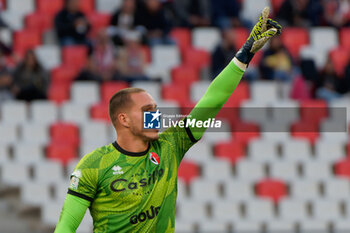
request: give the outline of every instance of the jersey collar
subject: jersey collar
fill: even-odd
[[[119,152],[128,156],[131,156],[138,157],[146,155],[150,148],[151,144],[150,142],[148,146],[148,147],[145,151],[141,152],[131,152],[127,151],[120,147],[118,143],[116,141],[112,143],[113,145]]]

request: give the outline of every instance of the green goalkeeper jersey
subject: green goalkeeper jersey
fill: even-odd
[[[174,232],[175,222],[175,213],[177,190],[177,175],[179,164],[187,150],[196,142],[189,129],[177,127],[168,129],[159,135],[159,139],[150,143],[149,147],[146,151],[139,153],[133,153],[125,151],[115,142],[103,147],[99,148],[88,154],[79,162],[71,176],[71,182],[68,193],[90,201],[90,212],[93,219],[94,229],[94,233],[117,232]]]

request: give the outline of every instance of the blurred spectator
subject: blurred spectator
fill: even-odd
[[[271,39],[270,44],[268,49],[264,52],[263,57],[260,63],[260,68],[261,74],[263,79],[275,80],[290,81],[291,77],[292,65],[293,65],[292,60],[286,49],[284,48],[280,38],[276,36]]]
[[[32,50],[28,50],[22,63],[18,65],[14,72],[14,76],[13,91],[17,99],[29,101],[39,99],[46,99],[46,95],[48,84],[48,76],[47,74],[39,63],[36,57],[34,52]]]
[[[222,28],[229,28],[233,26],[239,26],[240,24],[239,18],[240,6],[239,2],[236,0],[211,0],[212,20],[213,25]]]
[[[10,72],[6,65],[6,63],[4,55],[0,52],[0,105],[1,103],[1,102],[10,99],[14,98],[13,97],[11,90],[12,82],[13,80]]]
[[[95,81],[101,83],[103,80],[102,76],[99,74],[97,65],[94,62],[94,60],[91,56],[87,61],[84,68],[81,71],[75,79],[75,81]]]
[[[211,20],[210,0],[176,0],[178,1],[174,1],[175,8],[178,16],[182,19],[180,25],[183,26],[197,27],[206,26],[210,26]]]
[[[277,19],[280,23],[285,25],[302,27],[309,26],[316,26],[321,25],[323,11],[322,2],[318,0],[285,0],[277,14]]]
[[[232,59],[237,51],[235,47],[235,35],[233,30],[224,30],[222,34],[222,41],[217,47],[213,53],[212,56],[212,69],[213,77],[216,77],[226,66]]]
[[[135,25],[143,26],[147,32],[147,38],[148,42],[151,46],[159,44],[171,44],[172,42],[168,35],[170,28],[170,21],[166,18],[164,10],[162,4],[159,0],[145,0],[145,6],[139,7],[135,20]]]
[[[112,77],[115,67],[115,53],[113,44],[107,34],[105,29],[102,29],[97,35],[96,40],[96,44],[95,44],[92,56],[93,62],[98,67],[96,67],[103,80],[110,80]]]
[[[118,70],[120,73],[116,75],[121,75],[121,78],[117,76],[115,79],[122,79],[129,82],[135,81],[148,80],[145,74],[146,60],[146,55],[144,51],[140,42],[140,35],[136,32],[131,32],[126,35],[125,43],[125,47],[120,49],[118,59]]]
[[[135,0],[124,0],[120,8],[113,14],[110,25],[112,26],[109,31],[112,36],[113,41],[115,45],[123,45],[123,36],[127,31],[132,30],[133,30],[135,26],[136,8],[136,4]]]
[[[350,26],[350,0],[327,0],[325,4],[325,12],[324,16],[326,20],[329,25],[337,27]]]
[[[55,20],[55,25],[57,34],[59,41],[62,46],[82,44],[85,45],[90,45],[87,39],[87,35],[90,29],[90,25],[83,12],[79,11],[79,0],[65,0],[65,7],[56,15]]]

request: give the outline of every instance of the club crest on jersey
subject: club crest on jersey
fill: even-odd
[[[149,155],[151,157],[149,157],[152,163],[157,164],[155,165],[159,165],[160,160],[159,156],[155,153],[154,152],[150,152]]]

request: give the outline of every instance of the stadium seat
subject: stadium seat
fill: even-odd
[[[248,83],[244,81],[241,81],[233,93],[227,101],[224,106],[224,108],[237,108],[240,106],[241,102],[250,98],[249,87]]]
[[[302,179],[304,180],[296,180],[291,182],[290,185],[290,194],[291,198],[301,200],[312,200],[317,198],[321,196],[320,190],[320,186],[318,181],[310,180]]]
[[[210,163],[214,158],[212,154],[212,145],[209,144],[202,140],[201,140],[198,142],[186,152],[185,157],[187,161],[192,161],[198,164]]]
[[[249,32],[248,29],[241,27],[240,28],[236,28],[232,29],[235,35],[235,42],[234,40],[235,48],[236,50],[240,49],[246,41],[249,36]]]
[[[346,66],[348,65],[350,56],[349,57],[349,52],[350,50],[345,49],[347,48],[342,48],[340,47],[330,51],[330,58],[337,74],[342,77],[344,75]]]
[[[277,159],[277,161],[269,163],[269,165],[270,177],[276,179],[284,179],[282,180],[290,181],[298,179],[300,177],[298,164],[297,162],[285,161],[278,161]]]
[[[131,86],[134,87],[143,89],[151,95],[154,99],[157,102],[161,100],[161,83],[157,82],[143,81],[134,81]]]
[[[300,115],[302,120],[304,121],[313,122],[317,122],[317,123],[328,116],[328,108],[326,102],[322,100],[308,100],[306,101],[302,101],[300,104]]]
[[[350,184],[348,180],[343,178],[334,178],[330,179],[331,178],[327,179],[323,182],[324,195],[326,199],[333,200],[345,200],[349,197],[350,193]]]
[[[197,164],[193,162],[187,161],[182,161],[179,168],[178,173],[178,177],[184,181],[184,182],[189,183],[195,178],[199,176],[199,168]]]
[[[267,232],[272,233],[282,233],[280,232],[287,233],[295,233],[296,228],[296,224],[291,221],[285,221],[275,220],[271,220],[273,221],[268,222],[266,227],[267,231]]]
[[[311,46],[320,50],[323,50],[327,52],[334,48],[338,47],[338,33],[336,29],[337,28],[327,27],[314,27],[310,29],[310,42]]]
[[[90,16],[90,14],[94,11],[95,7],[95,0],[84,0],[79,2],[80,4],[80,10],[85,14],[89,16]]]
[[[88,15],[88,20],[91,25],[92,29],[90,35],[91,36],[93,37],[97,35],[98,32],[103,29],[108,27],[111,19],[111,15],[109,14],[103,13],[93,12],[89,14]],[[87,8],[86,10],[88,10]]]
[[[198,225],[199,232],[205,233],[220,232],[228,232],[228,224],[224,222],[216,221],[201,221]]]
[[[83,139],[81,143],[80,142],[79,154],[79,158],[81,158],[87,154],[95,150],[96,149],[106,145],[113,141],[112,140],[104,141],[100,140],[92,141],[86,141],[86,143]],[[115,137],[113,140],[115,141]]]
[[[44,145],[48,142],[49,138],[48,125],[45,124],[35,123],[30,124],[26,123],[21,125],[21,141],[24,142],[42,145]]]
[[[45,205],[51,201],[51,198],[49,186],[38,182],[31,182],[21,185],[20,192],[20,197],[21,201],[28,205],[41,206]]]
[[[14,44],[13,42],[14,51],[18,53],[20,56],[24,56],[27,50],[32,49],[41,44],[41,37],[40,33],[34,30],[23,30],[21,31],[16,31],[14,34]]]
[[[256,81],[251,84],[250,87],[251,100],[255,102],[267,103],[271,102],[275,102],[279,99],[278,94],[278,86],[276,82],[270,81]]]
[[[278,12],[284,1],[285,0],[271,0],[271,4],[274,14],[276,14]]]
[[[192,200],[201,201],[214,201],[220,198],[219,183],[215,181],[211,180],[203,179],[199,178],[192,181],[190,187],[190,196]]]
[[[35,12],[31,14],[30,14],[25,17],[25,21],[26,29],[27,29],[40,32],[40,33],[44,33],[47,30],[53,27],[53,21],[51,16],[47,14],[39,13]]]
[[[312,144],[316,143],[314,142],[319,138],[318,125],[314,122],[306,121],[304,122],[297,122],[291,125],[291,134],[293,138],[298,139],[307,140]]]
[[[1,122],[0,125],[0,143],[3,144],[7,145],[10,144],[14,144],[18,142],[18,129],[16,124],[12,124]]]
[[[2,18],[6,24],[7,24],[10,29],[15,31],[22,30],[24,27],[24,15],[22,14],[23,13],[6,10],[1,12],[2,16]]]
[[[71,91],[70,95],[71,97],[71,101],[76,104],[82,104],[89,105],[100,102],[100,89],[98,83],[94,82],[86,82],[80,81],[82,82],[74,82],[71,87]]]
[[[28,117],[28,115],[27,106],[25,102],[21,101],[8,101],[3,103],[0,107],[1,111],[1,120],[6,123],[21,123],[27,121]]]
[[[299,53],[300,59],[308,60],[309,59],[313,60],[315,64],[317,69],[322,69],[325,65],[327,61],[329,52],[328,50],[324,50],[314,47],[310,46],[312,45],[306,45],[308,46],[304,46],[301,48]]]
[[[286,185],[282,180],[278,179],[266,179],[259,181],[256,186],[256,191],[258,196],[262,198],[265,198],[273,200],[274,202],[278,202],[283,198],[288,195],[288,193]]]
[[[191,49],[187,49],[184,55],[183,62],[186,66],[194,67],[199,70],[200,70],[204,68],[209,67],[211,61],[211,57],[209,52],[205,51],[206,50],[199,49],[189,48]]]
[[[333,221],[333,225],[334,233],[346,233],[350,231],[350,222],[346,219],[338,219],[340,220]]]
[[[335,200],[313,200],[312,203],[313,217],[316,219],[327,221],[340,219],[343,218],[340,207],[340,202]]]
[[[108,122],[110,121],[108,111],[108,103],[98,103],[93,105],[90,110],[90,115],[91,119],[95,120]]]
[[[28,165],[36,163],[41,162],[44,160],[44,155],[42,146],[38,145],[39,144],[25,143],[18,143],[14,148],[13,152],[14,162],[28,164]]]
[[[206,179],[214,180],[219,181],[228,181],[232,179],[232,169],[230,164],[223,160],[213,160],[212,162],[203,164],[202,167],[202,173],[201,173],[203,178]]]
[[[42,45],[44,46],[40,46],[35,49],[35,53],[38,59],[42,65],[44,69],[49,70],[53,69],[53,68],[57,67],[61,64],[60,49],[58,46],[48,45]]]
[[[257,161],[270,162],[275,161],[278,157],[278,150],[277,143],[266,140],[256,139],[258,140],[254,140],[249,143],[248,148],[249,159],[253,161]]]
[[[286,122],[288,123],[295,122],[300,119],[299,118],[299,103],[295,101],[289,100],[279,100],[276,102],[274,102],[270,104],[271,109],[272,121]]]
[[[336,163],[335,163],[334,167],[335,171],[335,174],[340,177],[349,178],[350,178],[350,159],[346,158],[348,159],[341,160]]]
[[[51,226],[55,226],[57,223],[57,218],[58,220],[62,209],[63,201],[57,201],[53,202],[53,201],[43,205],[42,209],[41,220],[45,225]]]
[[[179,220],[181,219],[188,221],[202,221],[208,219],[207,207],[205,202],[203,202],[195,200],[192,200],[188,201],[184,201],[178,204],[181,204],[177,210]],[[192,213],[197,213],[195,214]]]
[[[308,218],[307,203],[306,201],[298,199],[292,199],[287,197],[287,198],[281,200],[278,204],[279,219],[283,220],[292,221],[298,221],[303,220]]]
[[[174,28],[170,33],[170,37],[175,41],[179,48],[182,54],[189,48],[191,47],[191,31],[186,28]]]
[[[304,46],[309,44],[309,37],[308,32],[306,29],[302,28],[292,28],[288,27],[290,28],[284,28],[281,37],[283,44],[287,49],[293,58],[298,60],[299,59],[299,55],[300,49]]]
[[[188,101],[189,101],[189,92],[188,87],[182,85],[176,84],[170,84],[166,85],[163,85],[162,88],[162,99],[165,100],[175,101],[180,105],[182,105]]]
[[[232,180],[232,179],[228,181],[227,181],[224,187],[225,199],[227,202],[234,201],[248,201],[254,199],[254,185],[248,181],[244,179],[236,179]]]
[[[68,100],[70,96],[69,92],[70,88],[70,86],[69,85],[64,83],[60,84],[61,83],[57,83],[55,84],[51,84],[48,90],[48,99],[53,102],[57,104],[60,104]]]
[[[16,186],[21,185],[27,183],[30,179],[29,172],[29,168],[28,164],[11,162],[6,164],[6,166],[2,166],[1,170],[2,174],[1,179],[3,184],[4,183],[10,186]]]
[[[108,103],[111,97],[117,92],[122,89],[129,87],[128,83],[119,81],[117,82],[105,82],[102,84],[100,86],[101,100],[104,102]]]
[[[194,67],[186,66],[181,66],[174,68],[171,72],[171,74],[173,83],[180,85],[186,86],[190,86],[192,83],[197,81],[200,79],[199,76],[198,69],[197,71]]]
[[[9,154],[10,156],[9,149],[9,145],[1,144],[0,145],[0,166],[9,162],[10,162],[10,159]]]
[[[261,14],[262,9],[267,6],[271,6],[270,0],[261,0],[257,1],[253,0],[244,0],[242,3],[242,9],[240,13],[241,17],[251,22],[255,23],[258,19]]]
[[[246,219],[250,220],[259,221],[266,221],[271,220],[273,219],[275,215],[274,211],[273,202],[265,199],[254,199],[247,202],[246,203],[245,201]]]
[[[51,82],[56,83],[54,84],[61,83],[68,84],[73,81],[77,73],[76,69],[73,68],[65,65],[66,66],[62,66],[52,69],[51,74]]]
[[[62,49],[62,58],[63,64],[64,66],[68,66],[75,70],[80,70],[85,64],[87,60],[88,55],[88,51],[87,47],[83,46],[67,46]]]
[[[90,142],[90,143],[98,141],[99,142],[102,144],[107,144],[108,142],[108,132],[106,123],[100,122],[88,122],[83,124],[82,124],[80,128],[80,137],[82,141],[82,142],[86,143]]]
[[[178,179],[177,190],[177,201],[186,201],[188,198],[186,186],[186,183],[182,180]]]
[[[29,109],[30,115],[30,122],[35,123],[46,124],[50,124],[58,120],[58,109],[56,105],[53,102],[49,101],[35,100],[37,101],[32,101]]]
[[[311,158],[312,153],[310,144],[305,140],[299,140],[295,139],[293,140],[289,140],[282,144],[282,156],[283,160],[288,161],[302,162],[309,161]]]
[[[254,123],[236,121],[232,128],[232,132],[233,140],[239,141],[245,145],[251,140],[255,138],[259,137],[259,127]]]
[[[328,233],[329,231],[329,226],[326,221],[322,220],[305,220],[300,222],[299,232],[302,233],[308,233],[312,232],[323,233]]]
[[[230,161],[233,165],[237,163],[237,161],[238,161],[244,157],[245,153],[243,146],[238,142],[232,141],[230,142],[222,142],[215,145],[214,149],[214,153],[216,157]]]
[[[350,35],[350,29],[346,27],[342,27],[344,28],[340,28],[339,36],[340,38],[339,37],[340,42],[340,46],[344,48],[348,51],[350,51],[350,41],[348,39]]]
[[[315,155],[317,159],[328,162],[334,162],[339,160],[345,157],[346,153],[345,152],[344,144],[340,142],[332,142],[325,140],[318,140],[315,144]]]
[[[78,124],[82,124],[88,122],[89,122],[90,113],[89,110],[90,110],[88,106],[84,104],[80,104],[69,102],[63,103],[60,110],[61,114],[61,119],[66,122],[70,122]]]
[[[310,162],[303,163],[303,173],[305,178],[309,180],[323,180],[328,178],[333,176],[332,175],[331,164],[328,162],[320,161],[314,162],[316,161],[308,161]]]
[[[47,14],[51,16],[51,17],[55,16],[57,12],[63,8],[63,0],[49,0],[51,1],[43,0],[36,0],[37,12],[39,12],[43,14]]]
[[[257,181],[261,179],[266,176],[265,167],[264,163],[250,161],[248,160],[240,160],[236,165],[236,172],[237,178],[246,180],[251,181]]]
[[[189,221],[187,221],[184,219],[179,220],[176,216],[175,220],[176,230],[175,228],[175,233],[176,233],[193,232],[194,230],[194,226],[193,222]]]
[[[70,123],[58,122],[56,123],[51,125],[50,130],[51,140],[55,142],[66,143],[77,146],[79,145],[80,138],[79,137],[79,131],[78,127],[74,124]]]
[[[108,13],[112,13],[116,11],[121,5],[123,1],[121,0],[95,0],[96,2],[96,8],[98,12]]]
[[[193,48],[202,49],[210,53],[214,51],[214,49],[218,46],[221,41],[221,37],[220,30],[216,28],[194,28],[192,31]]]
[[[247,233],[245,232],[254,233],[260,233],[261,231],[262,223],[259,221],[250,220],[246,221],[242,221],[241,219],[233,222],[233,226],[234,232],[241,233]]]
[[[65,143],[59,143],[54,141],[48,145],[46,155],[47,153],[47,158],[53,161],[57,161],[65,165],[70,161],[78,157],[77,154],[77,150],[76,146]]]
[[[34,11],[35,7],[35,3],[34,0],[9,0],[11,1],[7,1],[6,8],[7,6],[7,10],[19,13],[23,15],[27,14]]]
[[[248,101],[243,101],[241,102],[240,111],[240,119],[243,121],[249,122],[253,122],[259,124],[261,124],[265,122],[269,119],[267,104],[266,103],[252,100],[246,100]]]
[[[151,52],[152,56],[152,66],[156,67],[163,70],[169,70],[169,71],[173,68],[181,64],[181,59],[179,50],[177,46],[169,45],[158,45],[153,47],[152,48]]]
[[[211,82],[209,81],[197,81],[199,82],[194,82],[191,86],[190,91],[191,97],[191,101],[196,102],[198,102],[202,97],[205,93],[209,86]]]

